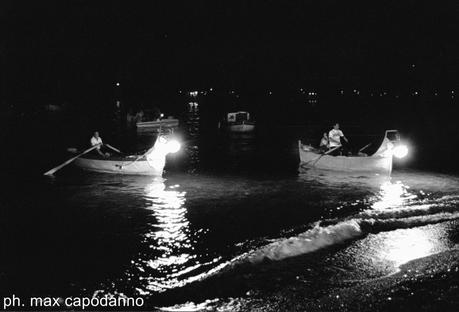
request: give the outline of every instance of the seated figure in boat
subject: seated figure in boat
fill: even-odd
[[[322,136],[319,147],[320,151],[324,153],[325,152],[329,149],[329,140],[328,135],[325,131],[323,134],[323,138]]]
[[[338,128],[340,128],[339,123],[335,123],[332,130],[330,130],[328,135],[329,141],[329,149],[335,149],[329,154],[334,156],[339,155],[347,155],[348,153],[347,149],[342,145],[341,139],[342,139],[347,143],[348,143],[348,139],[344,136],[343,132]]]
[[[99,135],[99,132],[97,131],[96,130],[90,140],[91,146],[99,145],[94,150],[101,156],[105,158],[111,157],[109,156],[111,155],[107,152],[104,153],[102,150],[103,143],[102,139]]]

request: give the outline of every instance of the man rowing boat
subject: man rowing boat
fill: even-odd
[[[335,149],[332,153],[329,154],[336,156],[342,154],[343,151],[341,139],[342,137],[346,143],[349,143],[348,139],[344,136],[343,132],[338,128],[340,128],[339,123],[335,123],[332,130],[331,129],[328,136],[329,142],[329,146],[330,150]]]
[[[90,140],[91,146],[97,146],[95,149],[96,152],[100,155],[105,158],[107,158],[111,155],[107,152],[103,153],[101,150],[103,143],[102,139],[99,135],[99,132],[97,131],[96,130]]]

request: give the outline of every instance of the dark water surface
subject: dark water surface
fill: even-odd
[[[391,286],[370,286],[347,298],[357,298],[367,290],[372,298],[385,298],[371,306],[359,306],[360,310],[388,308],[383,302],[419,295],[435,297],[447,310],[459,295],[437,296],[436,290],[446,288],[450,277],[457,280],[457,259],[459,207],[459,176],[396,168],[391,177],[358,175],[298,169],[295,134],[286,134],[286,143],[278,144],[253,135],[234,137],[223,135],[218,137],[199,135],[199,114],[190,113],[183,129],[178,134],[185,143],[181,153],[170,158],[163,178],[84,173],[68,168],[61,170],[53,179],[36,174],[4,176],[9,185],[4,187],[0,202],[0,294],[24,296],[100,296],[104,294],[143,296],[148,307],[170,307],[165,310],[215,309],[228,310],[318,310],[322,307],[353,310],[351,301],[341,300],[341,292],[395,276],[412,281],[413,285],[406,285],[408,295]],[[439,264],[426,265],[414,278],[405,266],[413,260],[447,256],[451,257]],[[420,292],[425,280],[439,282]],[[150,138],[136,138],[147,145]],[[368,289],[382,289],[375,293]]]

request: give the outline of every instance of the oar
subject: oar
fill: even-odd
[[[69,164],[76,159],[85,154],[91,151],[99,146],[100,145],[96,145],[86,150],[80,154],[68,160],[62,164],[44,173],[44,175],[51,175],[65,166]]]
[[[373,143],[370,143],[368,144],[359,150],[358,152],[361,152],[372,144]]]
[[[120,149],[115,148],[112,146],[108,144],[104,144],[104,145],[113,150],[121,154],[123,153],[119,150]]]
[[[316,166],[315,165],[321,157],[322,157],[329,154],[342,146],[343,145],[339,145],[329,150],[315,159],[313,160],[311,160],[305,163],[306,164],[311,162],[314,161],[314,162],[312,166]]]

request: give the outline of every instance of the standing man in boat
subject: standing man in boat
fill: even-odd
[[[328,136],[329,140],[329,148],[332,149],[337,148],[330,154],[333,155],[340,155],[344,152],[346,154],[347,154],[343,147],[341,140],[341,137],[347,143],[348,143],[348,139],[344,136],[343,132],[339,129],[339,123],[335,123],[332,130],[331,129]],[[342,146],[338,148],[337,149],[338,146]]]
[[[107,158],[111,155],[108,153],[103,153],[101,150],[102,145],[103,147],[103,142],[101,137],[99,136],[99,132],[97,131],[96,130],[90,140],[91,146],[99,145],[98,146],[95,150],[98,154],[105,158]]]

